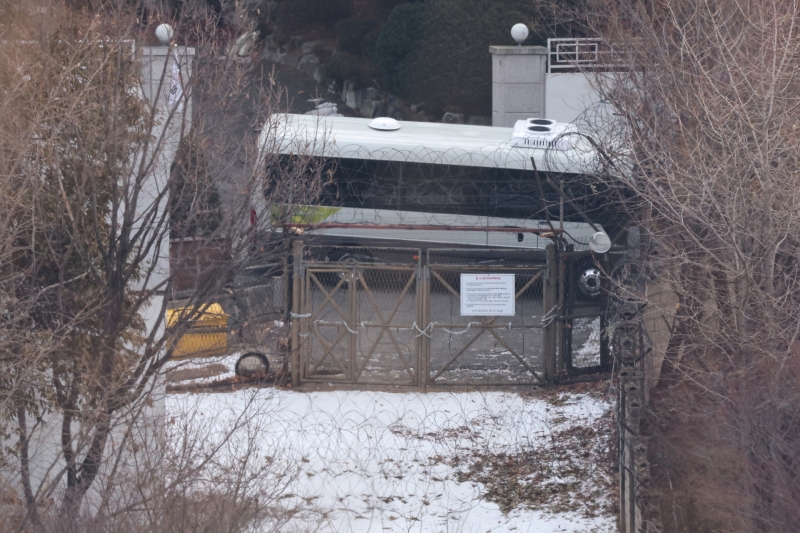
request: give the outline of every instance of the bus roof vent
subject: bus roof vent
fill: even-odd
[[[515,123],[511,142],[513,146],[535,148],[551,148],[565,150],[573,148],[578,136],[575,135],[578,131],[575,125],[570,123],[559,123],[549,119],[537,118],[530,118],[525,120],[519,120]]]
[[[376,130],[383,131],[394,131],[400,129],[401,125],[397,120],[389,117],[378,117],[369,122],[369,127]]]

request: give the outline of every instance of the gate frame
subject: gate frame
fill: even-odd
[[[569,378],[560,381],[559,372],[572,372],[571,353],[565,352],[571,348],[571,323],[575,316],[566,314],[571,307],[567,302],[572,284],[568,274],[571,269],[571,259],[591,255],[591,252],[575,252],[564,250],[554,242],[545,247],[545,262],[530,268],[543,272],[543,292],[542,297],[543,317],[553,317],[543,325],[543,344],[544,372],[541,378],[531,369],[531,373],[538,382],[524,385],[552,388],[561,381],[570,382]],[[438,384],[431,382],[431,352],[430,339],[426,332],[431,323],[431,266],[427,260],[422,265],[422,254],[419,248],[396,247],[405,250],[419,250],[418,264],[344,267],[340,265],[314,265],[313,269],[337,271],[352,270],[400,270],[414,273],[406,285],[416,281],[415,306],[417,319],[412,325],[402,324],[393,325],[387,324],[370,325],[387,330],[391,327],[416,328],[415,336],[414,377],[402,386],[426,388]],[[308,379],[304,374],[303,355],[304,347],[300,339],[307,307],[307,265],[303,258],[304,244],[301,239],[293,242],[291,326],[291,383],[294,388],[303,382],[312,383],[334,382],[357,386],[360,375],[354,347],[349,348],[351,363],[350,375],[344,379],[328,380]],[[610,353],[605,328],[606,323],[605,298],[601,299],[602,310],[592,315],[601,318],[601,365],[584,370],[604,370],[610,361]],[[357,299],[351,294],[349,298],[350,318],[357,316]],[[442,266],[450,270],[466,270],[476,265],[455,264]],[[452,248],[429,248],[425,250],[465,250],[476,251],[480,249]],[[357,283],[348,283],[348,291],[355,292]],[[608,265],[608,257],[601,257],[602,266]],[[368,246],[348,246],[349,248],[377,248]],[[352,333],[347,332],[348,342],[352,343]],[[509,251],[535,251],[527,249],[509,249]],[[348,322],[348,329],[360,325]],[[379,385],[387,383],[360,383],[364,385]],[[370,297],[374,307],[374,297]]]
[[[557,263],[558,274],[560,279],[558,297],[559,301],[558,332],[558,370],[568,375],[560,382],[580,381],[580,375],[593,374],[610,372],[613,364],[608,333],[608,298],[610,286],[608,275],[612,261],[608,253],[596,254],[590,250],[574,251],[571,246],[558,254]],[[572,342],[573,320],[583,318],[600,318],[600,357],[599,364],[586,367],[573,367],[573,346]],[[575,285],[576,275],[576,262],[587,257],[593,257],[598,260],[601,273],[601,293],[595,305],[576,305],[578,289]],[[582,307],[599,308],[599,311],[585,312],[578,312]]]
[[[333,263],[308,264],[303,258],[304,241],[295,241],[293,245],[293,276],[292,329],[292,364],[291,368],[292,384],[295,388],[302,383],[338,383],[348,385],[399,385],[393,381],[359,382],[362,374],[384,334],[388,334],[410,379],[400,385],[410,387],[419,386],[421,373],[421,337],[415,334],[414,352],[408,361],[404,360],[391,328],[413,330],[421,312],[421,249],[412,247],[392,247],[387,249],[401,250],[411,252],[418,258],[416,263],[373,265],[367,263],[349,266]],[[309,356],[310,345],[300,339],[313,334],[307,320],[315,310],[310,309],[308,299],[311,274],[315,277],[315,283],[327,296],[320,310],[327,305],[334,293],[343,290],[348,293],[348,308],[345,317],[337,305],[333,305],[343,320],[342,324],[345,328],[348,346],[346,355],[347,369],[344,378],[328,379],[319,379],[306,375],[307,365],[311,362]],[[366,281],[364,273],[371,270],[404,272],[410,274],[404,281],[402,291],[398,294],[394,310],[384,310],[378,306],[372,288]],[[363,367],[359,369],[358,348],[353,332],[361,327],[382,329],[370,350]],[[359,324],[356,318],[359,314],[357,292],[359,285],[365,288],[372,307],[381,320],[381,324]],[[415,319],[413,324],[391,323],[405,295],[412,295],[415,302]],[[318,274],[326,272],[331,274],[348,273],[349,279],[343,278],[330,290],[326,289]],[[327,348],[322,360],[330,355],[339,362],[333,354],[333,349],[342,342],[341,337]],[[387,247],[349,246],[336,246],[333,248],[362,248],[374,250]],[[414,291],[410,290],[412,285],[416,285]],[[382,311],[388,312],[385,318]],[[330,327],[336,324],[323,324]]]
[[[430,340],[427,341],[425,386],[437,386],[434,380],[455,361],[464,354],[465,350],[487,330],[519,361],[533,377],[537,383],[531,383],[519,384],[509,383],[508,386],[546,386],[548,382],[547,362],[548,358],[546,339],[547,331],[556,329],[555,320],[550,321],[545,327],[529,326],[522,326],[528,329],[540,329],[544,330],[543,341],[543,350],[545,362],[545,370],[541,374],[532,369],[526,361],[506,344],[496,333],[494,323],[498,316],[492,317],[475,317],[482,323],[478,326],[483,330],[464,346],[460,352],[449,360],[436,376],[431,376],[430,361]],[[424,323],[432,332],[436,327],[431,320],[430,299],[430,290],[431,274],[435,275],[448,291],[460,298],[453,287],[438,275],[436,270],[441,270],[459,273],[463,273],[468,270],[476,271],[487,270],[486,266],[453,263],[431,265],[429,263],[424,266],[426,283],[426,293]],[[535,266],[507,266],[502,270],[511,270],[528,272],[537,271],[523,288],[515,293],[515,300],[523,295],[539,278],[543,277],[543,286],[547,285],[548,273],[547,263],[540,263]],[[459,251],[467,249],[449,248],[430,248],[427,250],[446,251]],[[543,316],[546,311],[545,303],[546,288],[543,295]],[[465,385],[478,386],[484,385],[475,383]],[[555,358],[555,349],[549,356]],[[492,320],[484,321],[480,318],[489,318]],[[453,327],[453,324],[440,327]],[[496,384],[485,384],[495,386]]]

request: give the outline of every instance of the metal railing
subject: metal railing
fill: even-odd
[[[601,38],[550,38],[548,42],[548,73],[573,72],[580,70],[589,70],[613,67],[618,65],[613,51]]]

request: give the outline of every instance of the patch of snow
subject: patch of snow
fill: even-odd
[[[320,99],[314,99],[316,105],[316,109],[306,112],[307,115],[322,116],[342,117],[343,115],[338,112],[338,107],[336,103],[326,102],[316,103],[316,101]]]
[[[582,345],[582,346],[573,352],[573,365],[576,367],[586,367],[596,365],[600,363],[600,317],[592,319],[579,319],[575,321],[573,336],[580,328],[589,330],[588,338]]]
[[[320,530],[325,531],[366,533],[405,532],[467,532],[508,531],[531,532],[615,532],[615,517],[602,513],[590,518],[578,510],[557,511],[519,506],[504,514],[497,504],[484,498],[484,486],[477,482],[458,482],[458,465],[478,452],[517,454],[522,450],[546,446],[553,435],[577,425],[592,425],[611,410],[611,403],[588,394],[562,394],[555,400],[503,392],[429,393],[399,393],[356,391],[304,392],[270,389],[249,389],[223,394],[175,394],[167,397],[167,413],[178,418],[190,411],[203,414],[203,430],[210,440],[248,412],[258,427],[267,428],[255,453],[281,459],[287,471],[295,467],[295,476],[270,505],[284,509],[292,519],[279,527],[284,532]],[[590,478],[601,475],[599,465]]]

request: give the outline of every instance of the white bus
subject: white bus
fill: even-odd
[[[316,205],[299,207],[308,214],[293,228],[311,242],[342,246],[474,247],[543,250],[556,234],[576,250],[586,249],[590,236],[601,230],[608,217],[608,206],[592,181],[583,178],[597,171],[598,159],[590,144],[580,137],[572,124],[560,124],[544,119],[519,120],[514,128],[507,128],[416,122],[398,122],[387,118],[369,119],[286,114],[273,116],[261,132],[261,146],[279,146],[283,158],[300,153],[331,160],[334,171],[333,184]],[[596,278],[586,284],[584,272],[579,287],[593,292]]]

